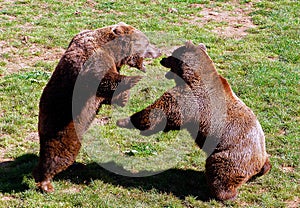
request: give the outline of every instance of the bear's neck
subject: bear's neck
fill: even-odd
[[[185,73],[183,74],[183,78],[185,82],[189,85],[191,89],[197,90],[198,89],[202,91],[202,93],[207,93],[208,96],[215,97],[221,97],[232,100],[232,99],[235,100],[236,98],[229,84],[226,79],[219,75],[213,63],[213,62],[207,54],[203,55],[199,59],[198,57],[198,61],[193,63],[194,65],[193,67],[189,67],[187,68],[192,68],[195,70],[188,70],[184,69]],[[203,88],[204,90],[206,92],[203,92]]]

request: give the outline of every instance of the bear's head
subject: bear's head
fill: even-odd
[[[141,71],[145,71],[145,67],[143,63],[144,58],[156,58],[161,55],[160,50],[151,45],[149,40],[144,33],[131,26],[121,22],[121,23],[109,27],[110,30],[106,37],[110,40],[102,47],[105,48],[114,59],[118,70],[120,70],[121,66],[126,65],[140,69]]]
[[[176,86],[166,92],[157,100],[152,104],[143,110],[134,114],[127,118],[118,120],[117,125],[124,128],[136,128],[142,131],[144,135],[149,135],[162,130],[167,133],[170,130],[178,130],[181,128],[187,128],[192,129],[191,132],[197,132],[197,123],[199,120],[199,94],[201,94],[201,98],[205,97],[206,90],[202,80],[213,74],[216,74],[213,64],[206,52],[206,48],[203,44],[195,45],[189,40],[184,46],[180,47],[173,52],[171,56],[162,59],[161,64],[166,67],[172,69],[165,75],[169,79],[175,79]],[[201,107],[206,109],[206,104],[203,104],[204,100],[200,99]],[[163,109],[158,111],[164,113],[152,113],[152,111],[156,111],[158,109]]]
[[[199,71],[204,64],[203,61],[206,62],[206,59],[209,58],[206,52],[206,48],[204,44],[200,43],[199,45],[194,45],[191,41],[187,41],[184,46],[180,47],[173,52],[171,56],[162,59],[160,63],[165,67],[171,70],[164,76],[168,79],[174,79],[176,82],[176,84],[182,84],[191,82],[195,77],[199,76]]]

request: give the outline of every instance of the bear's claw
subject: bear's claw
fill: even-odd
[[[41,191],[46,193],[50,193],[54,191],[54,187],[53,186],[49,180],[45,181],[39,182],[38,181],[37,186]]]

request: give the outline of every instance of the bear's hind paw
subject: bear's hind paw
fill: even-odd
[[[54,188],[50,181],[48,180],[46,181],[38,182],[37,185],[38,189],[42,191],[42,192],[49,193],[54,192]]]

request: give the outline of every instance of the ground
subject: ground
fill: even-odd
[[[0,207],[40,207],[44,206],[53,207],[60,205],[66,207],[196,207],[299,207],[300,201],[299,180],[299,113],[299,71],[300,57],[299,47],[299,14],[300,5],[298,1],[282,0],[276,2],[251,0],[231,1],[194,1],[190,3],[183,1],[137,1],[134,6],[128,1],[38,1],[38,2],[23,0],[18,1],[0,0],[0,180]],[[72,37],[80,31],[109,25],[122,21],[133,25],[145,32],[155,44],[161,48],[166,55],[189,39],[196,43],[202,42],[206,44],[208,51],[220,73],[227,78],[236,93],[246,104],[252,108],[259,119],[265,132],[268,152],[271,156],[272,170],[268,175],[243,185],[236,201],[223,204],[215,201],[205,201],[205,195],[202,191],[206,189],[203,174],[203,160],[198,156],[203,153],[195,147],[171,170],[153,177],[132,179],[111,174],[98,166],[82,151],[77,161],[84,164],[86,168],[79,166],[73,170],[69,170],[55,179],[56,193],[47,196],[36,192],[31,172],[37,161],[38,146],[37,127],[38,101],[43,88]],[[146,101],[131,104],[131,114],[143,108],[160,96],[167,86],[162,86],[165,71],[159,64],[159,60],[147,62],[149,79],[159,78],[152,86],[144,85],[140,92]],[[118,138],[123,134],[113,130],[115,134],[112,141],[123,152],[135,150],[137,155],[128,157],[148,157],[169,146],[168,139],[160,138],[159,142],[132,141],[130,137],[122,140]],[[105,123],[105,112],[99,118],[98,123]]]

